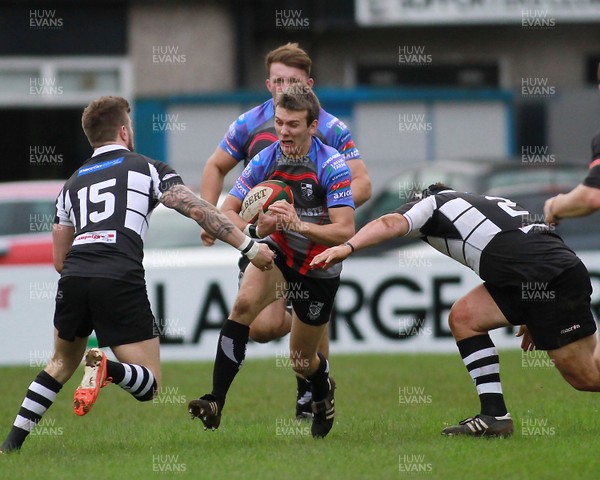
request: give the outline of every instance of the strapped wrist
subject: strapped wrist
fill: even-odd
[[[246,235],[252,238],[256,239],[260,239],[262,238],[258,233],[258,229],[256,225],[248,223],[250,224],[247,224],[243,231]]]
[[[236,248],[241,252],[241,253],[245,255],[251,248],[254,243],[255,243],[252,239],[247,236],[246,236],[242,243]]]

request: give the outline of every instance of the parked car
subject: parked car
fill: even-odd
[[[356,211],[357,230],[370,221],[397,208],[413,198],[430,184],[441,181],[456,189],[510,198],[525,207],[542,221],[543,201],[554,194],[569,191],[586,177],[586,166],[562,162],[556,165],[526,166],[518,161],[483,161],[447,161],[423,162],[403,170],[368,202]],[[55,201],[64,181],[29,181],[25,182],[11,182],[0,184],[0,245],[0,264],[52,264],[51,228],[54,219]],[[167,265],[172,258],[169,250],[178,249],[177,261],[187,261],[193,251],[202,253],[202,261],[209,257],[229,254],[232,258],[240,254],[219,240],[212,248],[203,248],[200,238],[200,229],[196,223],[159,204],[152,215],[145,243],[145,254],[149,263],[157,259],[159,264]],[[600,245],[600,212],[590,217],[565,220],[555,229],[575,251],[595,249]],[[360,252],[356,255],[375,255],[417,242],[415,238],[399,238]]]
[[[149,223],[150,225],[144,243],[144,250],[178,248],[197,247],[202,246],[200,235],[201,230],[198,224],[194,221],[182,215],[174,210],[160,204],[154,209]],[[217,205],[220,206],[226,197],[227,193],[222,193],[218,200]],[[220,241],[216,241],[214,247],[224,246],[231,248],[230,246]]]
[[[0,265],[15,264],[41,264],[52,263],[52,245],[51,232],[54,219],[56,198],[65,181],[29,181],[0,183],[0,248]]]
[[[587,170],[583,164],[567,163],[523,164],[520,159],[508,160],[483,160],[421,162],[405,169],[391,179],[384,188],[368,202],[356,211],[356,230],[360,229],[369,222],[396,209],[405,203],[416,199],[425,188],[434,183],[443,182],[458,191],[465,191],[509,198],[531,209],[542,220],[543,200],[558,193],[569,191],[585,178]],[[574,248],[596,248],[600,243],[600,223],[589,219],[578,219],[563,222],[557,229],[557,233],[564,232],[566,242],[579,246]],[[419,240],[414,238],[402,237],[357,253],[359,255],[375,255],[384,251],[403,247]]]
[[[25,181],[0,183],[0,256],[0,265],[39,264],[52,264],[52,226],[54,222],[56,199],[64,183],[63,179],[49,181]],[[145,243],[145,251],[152,255],[151,251],[160,251],[158,255],[164,255],[164,250],[186,247],[198,247],[202,245],[200,237],[200,228],[195,222],[164,206],[159,204],[152,214],[150,226]],[[215,248],[208,250],[215,256],[220,246],[230,247],[218,241]],[[220,202],[226,195],[222,195]],[[235,253],[235,249],[230,249]]]
[[[563,239],[568,246],[576,252],[592,250],[598,250],[600,247],[600,212],[595,212],[594,214],[584,217],[566,219],[562,221],[556,226],[554,231]],[[504,195],[524,207],[533,215],[535,219],[543,219],[543,207],[545,202],[548,198],[562,192],[551,188],[536,186],[532,188],[524,188],[519,191],[515,190]]]

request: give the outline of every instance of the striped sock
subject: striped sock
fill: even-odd
[[[500,377],[500,372],[499,359],[496,348],[488,334],[471,337],[458,341],[457,345],[464,363],[476,387],[480,399],[481,409],[481,414],[493,416],[502,416],[507,414],[507,409],[504,401]]]
[[[148,401],[153,399],[157,387],[157,383],[154,376],[150,370],[145,367],[139,365],[123,363],[107,360],[107,377],[112,377],[112,382],[127,391],[139,401]]]
[[[51,406],[62,387],[62,385],[45,371],[41,371],[30,385],[28,389],[18,414],[8,435],[4,442],[0,448],[3,452],[19,449],[29,434],[36,426],[45,412]]]

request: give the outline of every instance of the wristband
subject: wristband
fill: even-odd
[[[262,238],[258,233],[257,228],[258,227],[253,224],[248,223],[250,224],[247,224],[243,231],[243,233],[250,237],[255,239],[259,239]]]
[[[259,244],[256,242],[252,241],[252,244],[250,248],[247,253],[243,253],[250,261],[254,259],[257,255],[259,252],[259,248],[260,250]]]
[[[255,242],[250,238],[246,236],[244,240],[237,248],[241,253],[245,255],[248,253],[252,246]]]
[[[346,245],[350,247],[351,249],[351,253],[354,253],[355,251],[355,249],[353,245],[349,242],[345,242],[344,245]]]

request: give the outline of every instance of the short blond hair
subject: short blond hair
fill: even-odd
[[[289,67],[297,68],[305,72],[308,77],[310,77],[312,64],[312,61],[306,51],[299,47],[298,43],[292,43],[290,42],[269,52],[265,58],[265,64],[267,75],[268,77],[270,74],[270,68],[273,63],[281,63]]]

